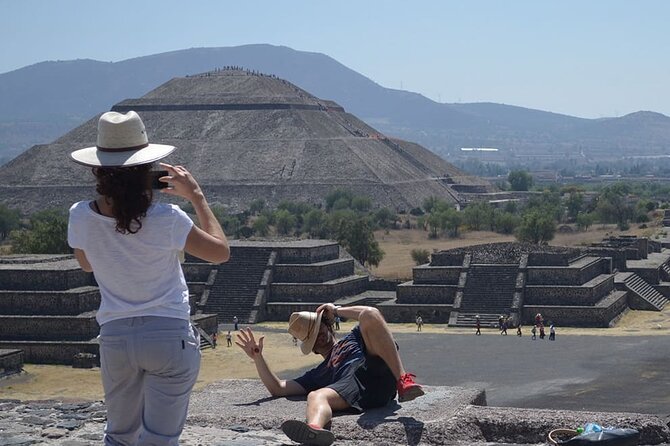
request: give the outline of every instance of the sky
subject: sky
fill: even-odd
[[[113,0],[0,0],[0,74],[46,60],[90,59],[112,61],[194,47],[218,47],[265,43],[325,54],[385,87],[417,92],[439,102],[497,102],[588,118],[619,116],[641,110],[655,111],[670,116],[670,25],[670,0],[472,0],[452,1],[340,0],[336,2],[317,0]]]

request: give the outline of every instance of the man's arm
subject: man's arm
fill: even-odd
[[[240,331],[237,335],[237,339],[236,344],[245,351],[246,354],[254,361],[259,377],[272,396],[276,397],[296,395],[303,395],[307,393],[303,387],[295,381],[291,380],[280,380],[270,369],[262,354],[264,336],[261,336],[257,343],[252,331],[249,327]]]
[[[339,307],[332,303],[327,303],[318,307],[316,311],[318,313],[324,311],[323,317],[328,317],[332,322],[337,315],[341,318],[359,320],[360,318],[360,314],[366,311],[372,310],[373,311],[377,311],[374,307],[364,306],[355,306]]]

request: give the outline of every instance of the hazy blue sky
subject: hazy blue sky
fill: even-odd
[[[285,45],[294,49],[324,53],[386,87],[415,91],[442,102],[498,102],[586,117],[617,116],[640,110],[654,110],[670,116],[670,25],[670,0],[537,0],[387,1],[255,0],[251,1],[197,0],[0,0],[0,74],[44,60],[65,60],[81,58],[114,61],[184,48],[231,46],[254,43]]]

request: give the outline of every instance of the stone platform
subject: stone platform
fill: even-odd
[[[23,367],[24,359],[22,350],[14,349],[0,349],[0,378],[17,373],[20,373]]]
[[[426,387],[426,395],[414,401],[401,405],[394,403],[386,407],[361,414],[342,414],[335,417],[332,423],[336,446],[433,445],[487,446],[492,445],[544,445],[547,433],[556,427],[575,427],[592,421],[605,426],[632,427],[641,431],[641,445],[659,445],[670,441],[668,418],[651,415],[619,413],[556,411],[485,406],[485,394],[483,390],[452,387]],[[305,398],[270,398],[258,380],[223,380],[193,394],[187,423],[180,442],[184,446],[284,446],[292,444],[278,428],[285,419],[304,419]],[[66,403],[55,401],[22,402],[15,400],[0,400],[0,445],[42,445],[81,446],[100,443],[106,415],[103,402]]]

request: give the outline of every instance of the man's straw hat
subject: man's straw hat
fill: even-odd
[[[149,143],[144,124],[137,113],[132,110],[125,114],[114,112],[105,112],[99,119],[98,123],[97,146],[89,147],[72,152],[70,156],[76,162],[87,166],[100,167],[127,167],[151,163],[165,157],[175,150],[175,146]]]
[[[319,332],[323,312],[316,313],[314,312],[302,311],[292,313],[290,317],[288,331],[291,335],[301,341],[300,347],[303,354],[309,354],[312,350]]]

